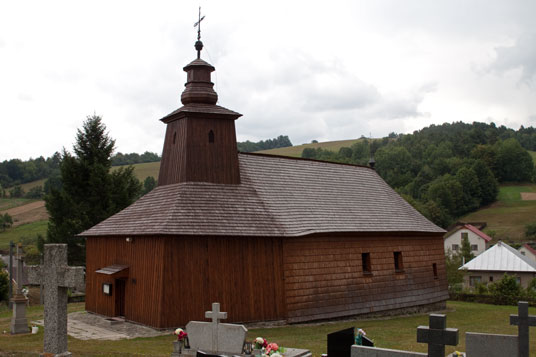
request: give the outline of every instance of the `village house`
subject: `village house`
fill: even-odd
[[[460,253],[462,241],[466,236],[468,239],[471,247],[471,251],[476,257],[482,253],[488,248],[488,244],[491,240],[491,237],[470,224],[463,224],[446,233],[444,237],[444,249],[446,254]]]
[[[517,281],[522,287],[526,288],[532,279],[536,277],[536,263],[520,253],[520,252],[501,241],[499,242],[458,269],[467,271],[464,277],[464,287],[473,287],[478,283],[482,283],[486,284],[498,281],[503,277],[505,273],[515,276]]]
[[[535,263],[536,263],[536,250],[529,245],[529,244],[525,244],[519,248],[518,251],[524,256],[528,258]]]
[[[444,231],[426,219],[387,185],[371,167],[276,156],[237,153],[235,121],[241,114],[216,105],[218,97],[210,80],[214,67],[200,58],[201,43],[197,41],[198,58],[186,66],[187,82],[181,98],[183,106],[161,119],[167,126],[157,187],[132,205],[81,234],[86,238],[86,310],[108,316],[123,316],[129,320],[156,327],[184,326],[188,321],[198,319],[215,300],[229,313],[231,322],[279,320],[290,322],[308,321],[395,310],[410,311],[443,308],[448,297],[443,242]]]

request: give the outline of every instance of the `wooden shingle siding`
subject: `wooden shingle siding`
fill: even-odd
[[[185,118],[168,123],[166,133],[159,175],[158,184],[160,186],[183,182],[208,182],[224,184],[239,184],[240,180],[234,120]],[[211,130],[214,135],[214,142],[210,144],[208,135]]]
[[[135,237],[132,243],[127,243],[124,237],[117,237],[104,239],[100,238],[88,238],[86,245],[87,254],[86,263],[86,310],[108,316],[116,316],[115,297],[115,279],[105,275],[95,273],[95,271],[107,266],[118,264],[129,266],[129,276],[126,282],[125,291],[125,319],[135,321],[152,326],[160,326],[162,285],[163,266],[161,262],[164,254],[164,245],[162,240],[149,237]],[[108,296],[102,293],[102,286],[104,282],[113,284],[112,289],[112,295]],[[132,279],[136,280],[135,284]]]
[[[355,237],[310,237],[284,240],[284,258],[286,303],[288,322],[295,322],[352,315],[429,304],[448,299],[442,237],[436,235],[429,237],[407,237],[385,236]],[[370,252],[372,275],[363,274],[361,253]],[[404,272],[395,272],[393,251],[403,252]],[[437,264],[439,280],[434,277],[433,263]]]
[[[212,302],[220,302],[222,309],[228,313],[229,318],[226,322],[266,321],[284,319],[285,314],[281,239],[234,237],[223,239],[216,237],[166,237],[165,242],[165,254],[164,291],[162,303],[163,319],[160,327],[184,326],[190,320],[204,320],[204,312],[210,309]]]

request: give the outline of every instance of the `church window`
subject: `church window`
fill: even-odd
[[[453,244],[452,247],[452,251],[457,252],[459,248],[459,245],[457,244]]]
[[[176,142],[176,135],[177,137],[176,132],[174,132],[173,137],[173,144],[177,143]]]
[[[366,274],[370,274],[372,273],[371,268],[371,264],[370,253],[362,253],[362,263],[363,273]]]
[[[478,245],[474,244],[476,245],[471,245],[471,251],[477,251],[478,249]]]
[[[438,279],[437,264],[435,263],[433,263],[433,269],[434,279]]]
[[[394,257],[395,271],[397,272],[401,272],[404,270],[403,265],[402,252],[394,252]]]
[[[209,143],[214,143],[214,133],[211,129],[208,134],[208,137]]]

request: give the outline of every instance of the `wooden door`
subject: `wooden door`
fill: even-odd
[[[125,290],[126,280],[124,279],[116,279],[115,282],[115,316],[125,316]]]

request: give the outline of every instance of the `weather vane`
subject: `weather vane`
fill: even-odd
[[[205,17],[206,16],[201,17],[201,7],[199,7],[199,12],[198,21],[194,24],[194,28],[196,27],[198,28],[198,32],[197,41],[195,44],[195,47],[198,55],[197,58],[200,59],[200,53],[203,47],[203,45],[200,39],[201,39],[201,22]]]

